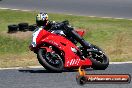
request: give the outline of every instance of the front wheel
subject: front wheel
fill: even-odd
[[[60,72],[63,70],[63,66],[64,66],[62,59],[60,56],[60,55],[53,51],[54,52],[47,52],[46,49],[39,49],[37,56],[38,58],[39,63],[47,70],[51,71]]]
[[[101,50],[98,46],[92,45],[92,50],[94,51],[90,52],[89,53],[89,57],[92,62],[92,68],[96,70],[104,70],[108,67],[109,63],[109,59],[108,58],[102,50],[102,48]]]

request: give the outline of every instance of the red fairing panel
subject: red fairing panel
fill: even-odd
[[[80,50],[75,46],[77,45],[75,45],[70,41],[65,38],[65,37],[55,34],[48,32],[44,30],[41,30],[41,31],[38,38],[37,37],[37,41],[38,43],[36,44],[41,44],[43,41],[43,43],[45,42],[50,44],[56,47],[60,50],[64,51],[65,55],[64,58],[65,56],[65,60],[64,67],[66,68],[73,67],[86,66],[90,66],[92,65],[91,61],[87,58],[85,60],[81,60],[79,56],[71,50],[71,48],[75,48],[76,50]]]
[[[85,31],[81,31],[77,30],[75,31],[82,37],[84,35]]]

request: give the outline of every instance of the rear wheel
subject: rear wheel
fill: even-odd
[[[102,51],[103,50],[96,46],[95,45],[92,45],[92,48],[94,51],[93,52],[89,52],[89,57],[92,62],[92,68],[96,70],[105,70],[108,66],[109,65],[109,60],[108,57],[105,55],[105,53]],[[94,52],[95,51],[95,52]]]
[[[47,52],[46,49],[39,49],[37,57],[38,57],[38,60],[41,65],[47,70],[52,71],[61,72],[63,69],[64,63],[63,65],[62,57],[61,59],[60,55],[53,51],[54,52]]]

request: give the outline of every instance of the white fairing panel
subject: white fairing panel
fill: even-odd
[[[37,28],[32,35],[32,40],[31,45],[34,47],[36,47],[37,43],[36,44],[36,40],[40,32],[43,28]]]

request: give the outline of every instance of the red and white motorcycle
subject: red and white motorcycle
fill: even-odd
[[[37,55],[38,60],[41,65],[48,70],[53,71],[63,71],[63,69],[73,69],[78,68],[81,66],[83,68],[87,68],[91,67],[94,69],[103,70],[107,68],[109,64],[109,60],[108,58],[102,50],[98,47],[85,41],[82,37],[84,33],[84,31],[75,31],[73,28],[69,27],[68,22],[66,21],[64,21],[60,23],[56,23],[53,27],[52,30],[46,30],[42,28],[37,28],[33,34],[33,37],[32,42],[30,46],[30,49],[36,53]],[[77,43],[80,43],[80,46],[77,46]]]

